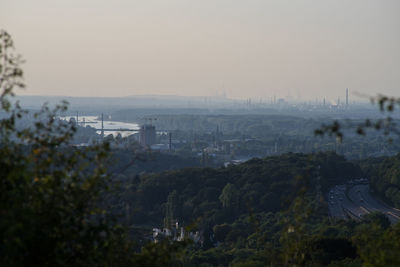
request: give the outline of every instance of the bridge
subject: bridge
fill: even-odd
[[[124,131],[139,132],[140,130],[141,129],[136,129],[120,128],[97,128],[94,130],[99,131],[112,131],[117,132]],[[172,131],[170,130],[156,130],[156,132],[161,133],[166,133]]]
[[[104,116],[102,112],[100,121],[101,123],[101,128],[95,128],[96,131],[100,131],[104,136],[104,132],[138,132],[141,130],[140,129],[120,128],[104,128]],[[77,111],[76,118],[76,122],[84,126],[87,124],[96,124],[100,122],[98,121],[86,121],[85,116],[80,122],[79,120],[79,116]],[[166,133],[170,132],[170,130],[156,130],[157,133]],[[156,119],[150,118],[150,126],[153,119],[154,120]]]
[[[97,129],[96,127],[96,131],[111,131],[120,132],[125,131],[138,132],[141,130],[139,129],[135,129],[121,128],[111,129],[113,128],[109,129],[111,128],[106,129],[108,128],[103,128]]]

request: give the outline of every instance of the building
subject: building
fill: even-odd
[[[144,147],[149,147],[156,143],[156,131],[155,126],[147,124],[145,124],[141,126],[139,133],[139,143]]]
[[[204,239],[203,234],[202,235],[199,231],[193,232],[186,232],[183,226],[179,227],[179,226],[178,222],[176,222],[174,227],[170,228],[165,228],[161,229],[157,228],[153,228],[153,241],[154,243],[158,243],[162,240],[168,239],[171,241],[176,241],[180,242],[186,240],[184,239],[189,239],[193,241],[195,243],[200,243],[201,246],[203,246]]]

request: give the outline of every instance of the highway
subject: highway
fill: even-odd
[[[347,218],[360,219],[364,215],[371,212],[378,211],[387,215],[391,223],[397,223],[400,219],[400,210],[390,207],[381,201],[373,197],[370,193],[368,184],[361,183],[359,184],[355,184],[339,185],[332,188],[329,193],[328,197],[329,199],[328,204],[330,217],[334,218],[349,219]]]

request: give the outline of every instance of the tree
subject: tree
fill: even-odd
[[[24,62],[21,57],[10,52],[14,49],[11,36],[5,31],[0,31],[0,197],[0,266],[149,266],[179,266],[183,249],[188,245],[184,242],[180,244],[161,243],[144,245],[138,253],[133,241],[128,238],[126,229],[117,224],[117,218],[108,214],[105,198],[112,181],[106,171],[105,164],[108,159],[109,145],[105,143],[82,148],[73,146],[71,142],[76,129],[74,124],[57,119],[59,115],[67,110],[67,103],[63,102],[52,110],[45,104],[40,111],[33,114],[34,119],[33,123],[23,123],[30,120],[23,120],[28,111],[21,108],[18,102],[13,103],[14,89],[24,87],[22,70],[19,65]]]
[[[359,227],[356,234],[352,238],[353,243],[357,246],[358,253],[363,261],[365,266],[400,266],[400,261],[399,251],[400,249],[400,224],[397,224],[385,230],[380,225],[374,224],[364,224]]]
[[[377,212],[373,212],[371,213],[365,214],[362,219],[362,223],[363,222],[371,224],[374,224],[380,227],[385,230],[390,227],[391,224],[389,218],[383,213]]]
[[[223,207],[229,209],[229,208],[233,209],[238,208],[239,204],[239,192],[233,184],[229,183],[223,188],[221,195],[220,194],[219,199],[221,202]]]
[[[2,113],[0,139],[0,212],[1,216],[0,227],[0,265],[15,266],[25,265],[36,266],[72,265],[76,266],[91,265],[108,265],[122,254],[116,250],[116,243],[123,249],[128,243],[124,244],[123,232],[111,222],[102,206],[101,198],[103,193],[108,187],[108,180],[104,166],[108,149],[107,144],[83,148],[72,147],[70,141],[76,129],[73,124],[58,120],[57,116],[67,108],[66,103],[62,103],[52,110],[46,104],[40,111],[34,114],[35,121],[21,127],[17,125],[28,111],[22,109],[17,102],[14,106],[11,101],[14,94],[14,88],[23,87],[23,73],[20,67],[22,61],[21,57],[12,54],[13,44],[11,37],[6,31],[0,31],[0,85],[2,92],[0,97]]]
[[[173,190],[168,196],[167,201],[165,207],[165,211],[164,226],[168,228],[172,228],[173,227],[176,220],[177,220],[178,206],[178,198],[176,190]]]
[[[231,230],[232,229],[231,225],[225,223],[220,225],[215,225],[213,228],[213,230],[216,240],[220,242],[223,242],[228,234]]]

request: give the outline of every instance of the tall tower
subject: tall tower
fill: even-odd
[[[104,116],[102,112],[101,117],[101,137],[104,138]]]
[[[346,107],[348,107],[348,88],[346,88]]]

